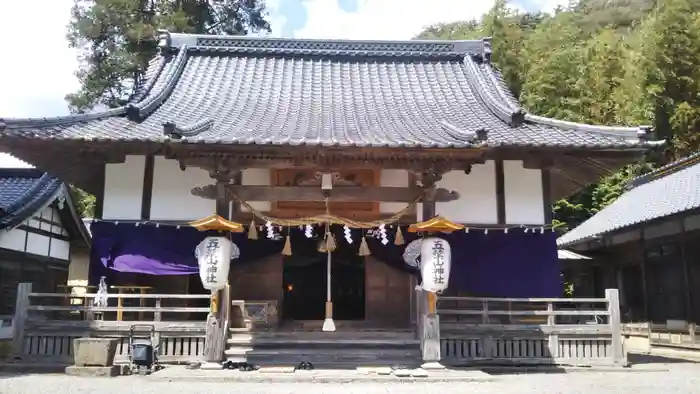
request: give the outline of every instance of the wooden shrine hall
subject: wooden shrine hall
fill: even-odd
[[[491,61],[491,39],[460,41],[342,41],[194,35],[163,32],[158,37],[159,52],[148,64],[142,81],[126,105],[94,113],[42,119],[0,119],[0,148],[97,196],[90,270],[91,285],[102,276],[113,282],[126,273],[159,278],[161,292],[188,294],[203,291],[193,276],[200,271],[193,250],[210,233],[197,231],[188,224],[215,214],[230,223],[242,225],[241,232],[226,232],[238,252],[229,271],[229,293],[221,305],[246,304],[243,318],[262,331],[286,323],[317,328],[330,315],[357,325],[389,327],[413,333],[422,318],[415,286],[421,285],[419,250],[413,249],[421,234],[408,231],[410,226],[439,216],[460,230],[441,235],[452,247],[452,270],[445,296],[527,297],[559,297],[562,293],[550,204],[630,162],[664,142],[654,140],[650,127],[596,126],[545,118],[527,112],[513,96]]]

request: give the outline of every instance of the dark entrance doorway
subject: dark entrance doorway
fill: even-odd
[[[292,256],[285,256],[283,263],[283,287],[284,294],[282,315],[285,320],[323,320],[325,316],[327,265],[327,254],[318,252],[314,249],[302,253],[295,250]],[[357,255],[350,250],[346,251],[339,248],[336,252],[332,253],[331,277],[334,320],[363,320],[365,316],[365,275],[364,258]]]

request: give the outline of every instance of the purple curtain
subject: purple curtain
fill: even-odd
[[[198,264],[194,254],[194,249],[205,237],[219,235],[215,232],[201,232],[191,227],[121,224],[102,221],[91,223],[92,241],[91,266],[103,272],[98,266],[105,267],[115,271],[156,275],[188,275],[198,273]],[[264,239],[248,241],[246,233],[230,233],[230,240],[239,247],[242,256],[233,262],[238,264],[257,260],[280,252],[284,243]]]
[[[554,232],[530,231],[526,234],[523,229],[512,229],[507,233],[500,230],[486,233],[482,230],[441,235],[450,243],[452,250],[452,269],[449,290],[462,291],[477,295],[501,297],[558,297],[563,293]],[[186,275],[198,273],[198,268],[194,253],[195,247],[207,236],[216,235],[216,232],[200,232],[190,227],[119,224],[108,222],[94,222],[91,226],[93,241],[91,260],[91,284],[98,280],[101,275],[109,276],[109,272],[117,271],[158,275]],[[405,264],[402,256],[406,245],[417,237],[403,229],[405,245],[394,245],[395,229],[387,229],[389,242],[386,246],[374,238],[366,238],[373,257],[398,269],[418,275],[418,271]],[[241,250],[241,257],[232,263],[239,264],[255,261],[281,252],[284,242],[284,238],[273,241],[264,238],[264,234],[260,234],[260,240],[249,240],[246,233],[233,233],[230,238]],[[295,228],[291,230],[292,253],[301,253],[304,249],[315,250],[322,230],[317,227],[314,239],[306,239],[301,230]],[[339,249],[357,253],[360,243],[361,230],[352,230],[353,244],[345,242],[342,226],[334,226],[333,230]]]
[[[524,232],[524,229],[510,229],[507,234],[503,231],[491,231],[485,234],[483,230],[474,230],[467,233],[461,232],[451,234],[445,237],[450,243],[452,250],[452,269],[449,286],[450,290],[463,291],[483,296],[510,297],[562,297],[563,287],[561,280],[556,244],[556,234],[550,230],[540,234],[539,230]]]

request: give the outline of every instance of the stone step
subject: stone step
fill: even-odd
[[[266,351],[256,350],[242,351],[232,347],[225,352],[226,359],[235,362],[246,362],[258,365],[290,365],[295,366],[302,362],[312,362],[317,369],[323,366],[329,367],[352,366],[352,367],[374,365],[389,366],[393,365],[416,366],[421,365],[421,356],[419,351],[369,352],[315,352],[307,350],[301,351],[294,350],[284,351]]]
[[[227,341],[228,347],[237,346],[246,346],[258,348],[321,348],[336,349],[359,348],[416,348],[420,345],[420,341],[415,339],[334,339],[330,338],[314,339],[259,338],[240,335],[233,335]]]
[[[374,370],[382,369],[389,370],[400,368],[415,369],[419,368],[423,364],[419,361],[403,359],[399,360],[370,360],[346,361],[334,360],[330,361],[322,360],[273,360],[258,359],[256,360],[245,361],[261,367],[298,367],[301,361],[311,362],[315,370],[341,370],[352,371],[369,369]],[[231,359],[232,362],[244,362]],[[390,371],[384,374],[389,375]]]
[[[393,358],[413,357],[420,354],[419,349],[343,349],[343,351],[336,351],[332,349],[261,349],[249,347],[230,347],[224,352],[228,356],[249,356],[253,355],[260,356],[283,356],[314,357],[319,356],[336,358],[341,357],[385,357],[389,356]]]
[[[333,332],[311,331],[279,331],[257,332],[246,332],[230,331],[228,337],[233,338],[256,340],[268,339],[281,340],[292,340],[294,341],[305,340],[309,341],[314,340],[348,340],[352,341],[365,340],[372,340],[376,341],[385,340],[389,340],[394,341],[399,340],[410,341],[417,340],[416,334],[411,331],[402,332],[376,331],[369,332],[365,331],[341,331]]]

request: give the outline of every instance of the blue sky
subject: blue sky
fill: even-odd
[[[283,16],[273,28],[276,36],[289,37],[298,36],[297,32],[302,31],[309,21],[309,8],[316,7],[317,2],[310,0],[267,0],[273,10],[272,16],[279,15]],[[488,9],[494,2],[490,0],[485,1],[473,0],[461,0],[459,5],[455,2],[437,0],[427,2],[420,0],[413,0],[419,7],[407,7],[425,9],[425,4],[430,4],[433,10],[442,10],[438,14],[444,14],[447,19],[467,19],[479,16],[484,9]],[[384,0],[323,0],[323,2],[343,13],[352,14],[363,13],[365,9],[372,9],[372,3],[384,2]],[[512,5],[527,11],[550,10],[555,8],[559,4],[565,4],[566,0],[513,0]],[[401,9],[405,7],[411,0],[400,2],[404,6],[394,9],[393,15],[401,14]],[[391,17],[387,17],[387,23],[391,24]],[[390,0],[389,3],[399,3]],[[432,21],[423,25],[434,23]]]
[[[65,115],[68,110],[63,98],[66,94],[77,90],[78,84],[73,74],[78,67],[77,54],[68,48],[65,33],[73,0],[32,0],[16,1],[0,0],[0,46],[5,54],[12,54],[9,61],[0,61],[0,117],[39,117]],[[271,36],[310,38],[409,40],[427,26],[436,23],[478,18],[492,6],[493,0],[266,0],[273,31]],[[551,10],[558,4],[564,4],[568,0],[514,0],[513,5],[526,10]],[[28,26],[25,19],[27,9],[38,10],[32,14],[32,24]],[[0,167],[4,160],[0,156]]]

